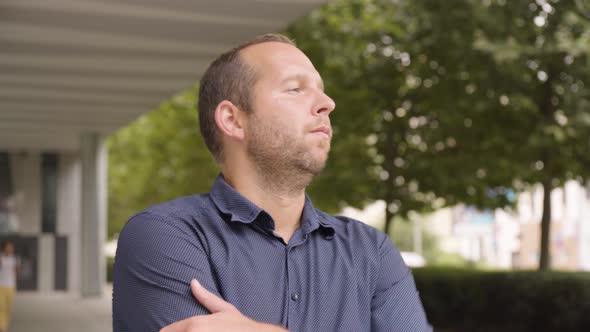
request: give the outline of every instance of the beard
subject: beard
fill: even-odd
[[[263,179],[277,189],[297,192],[307,187],[313,178],[321,173],[325,166],[330,148],[330,139],[323,139],[318,142],[306,141],[306,137],[297,135],[289,128],[283,128],[265,123],[252,112],[246,129],[249,135],[246,145],[247,154],[254,163]]]

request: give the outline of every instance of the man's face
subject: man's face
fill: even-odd
[[[257,77],[256,83],[252,89],[252,109],[246,123],[246,140],[247,152],[261,170],[273,173],[286,170],[313,175],[319,174],[325,165],[330,147],[332,133],[329,116],[335,107],[334,101],[324,93],[322,79],[309,59],[297,48],[286,43],[270,42],[249,47],[243,51],[242,55],[247,64],[255,70]]]

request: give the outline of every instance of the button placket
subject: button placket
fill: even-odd
[[[286,292],[288,309],[287,318],[289,330],[297,331],[300,327],[301,321],[301,310],[300,306],[302,302],[302,297],[299,281],[297,274],[298,267],[294,258],[297,256],[295,252],[297,247],[291,244],[287,246],[286,250],[287,270],[288,279]]]
[[[290,245],[287,249],[287,263],[289,279],[288,280],[288,287],[290,299],[295,302],[299,301],[300,295],[298,291],[294,286],[295,282],[292,271],[293,267],[292,257],[293,255],[292,251],[295,247]]]

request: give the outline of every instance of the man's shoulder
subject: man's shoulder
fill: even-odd
[[[333,238],[336,242],[334,248],[339,249],[344,249],[344,252],[352,252],[352,255],[364,262],[369,264],[367,268],[373,267],[377,269],[380,265],[383,256],[393,253],[393,256],[399,255],[399,251],[384,232],[374,227],[359,220],[350,217],[339,215],[332,215],[318,210],[318,216],[324,219],[324,223],[334,226],[334,236]]]
[[[333,215],[317,209],[316,210],[319,216],[328,224],[334,226],[336,232],[339,232],[349,238],[357,239],[362,238],[372,241],[382,242],[388,237],[382,231],[357,219],[341,215]]]
[[[208,193],[180,197],[161,203],[153,205],[131,216],[123,229],[124,232],[130,225],[140,223],[145,226],[147,222],[154,225],[151,226],[158,229],[167,225],[172,225],[176,227],[184,225],[189,227],[200,221],[209,219],[206,217],[216,213],[216,209],[211,201]]]
[[[209,197],[209,193],[202,194],[197,194],[180,197],[161,203],[153,205],[137,213],[138,214],[146,213],[161,217],[165,217],[183,215],[192,215],[201,213],[203,209],[210,208],[212,203]]]
[[[119,245],[124,244],[142,243],[146,245],[160,247],[174,245],[174,241],[162,241],[161,239],[167,237],[173,237],[182,238],[192,241],[201,237],[203,232],[205,232],[216,224],[216,219],[211,217],[217,213],[213,203],[209,200],[209,194],[196,194],[177,198],[151,206],[141,211],[130,217],[120,232],[118,241]]]

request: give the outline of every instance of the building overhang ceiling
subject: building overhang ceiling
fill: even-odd
[[[291,22],[328,0],[1,0],[0,5],[0,149],[9,150],[35,149],[40,150],[76,150],[79,146],[80,135],[85,132],[108,134],[129,123],[143,113],[150,111],[175,93],[191,86],[197,81],[206,67],[218,54],[258,34],[281,31]]]

